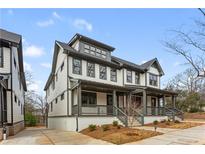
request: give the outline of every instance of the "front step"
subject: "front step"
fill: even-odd
[[[128,127],[132,127],[141,126],[141,125],[134,117],[130,116],[128,116]]]

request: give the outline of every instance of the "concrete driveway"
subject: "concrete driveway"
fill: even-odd
[[[194,127],[186,129],[159,129],[158,131],[165,133],[165,134],[153,137],[136,142],[129,143],[129,144],[148,145],[186,145],[205,145],[205,125],[201,125],[201,126]],[[141,129],[147,129],[149,130],[154,128],[151,128],[141,127]]]
[[[22,131],[16,135],[8,138],[7,140],[0,142],[0,144],[7,145],[65,145],[84,145],[88,144],[95,145],[99,145],[104,144],[102,145],[108,144],[112,144],[105,141],[95,139],[85,135],[75,132],[67,131],[53,130],[42,128],[26,128],[26,129]]]

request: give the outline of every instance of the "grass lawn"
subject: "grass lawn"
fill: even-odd
[[[161,135],[162,133],[151,131],[146,130],[134,129],[126,127],[121,126],[120,129],[116,126],[110,124],[108,125],[107,126],[108,130],[104,131],[102,127],[98,126],[97,126],[95,130],[92,131],[88,128],[85,129],[81,131],[81,133],[92,137],[98,139],[104,140],[115,144],[122,144],[137,141],[147,138],[152,137],[157,135]]]
[[[200,123],[186,122],[177,122],[177,123],[172,121],[168,122],[168,121],[164,122],[159,122],[157,125],[157,127],[162,128],[167,128],[180,129],[184,129],[193,127],[202,125],[204,125]],[[151,124],[147,124],[144,126],[150,126],[154,127],[154,125],[152,122]]]

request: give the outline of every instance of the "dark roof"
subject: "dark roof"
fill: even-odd
[[[77,40],[81,40],[88,43],[95,45],[108,50],[108,51],[112,51],[116,49],[115,48],[111,46],[98,41],[91,38],[90,38],[78,33],[76,33],[72,39],[68,42],[68,43],[71,47],[73,43]]]
[[[23,63],[23,59],[22,44],[22,36],[18,34],[4,30],[5,29],[0,29],[0,42],[7,42],[5,43],[14,45],[17,44],[18,54],[19,62],[20,74],[22,81],[22,82],[25,92],[27,89],[25,77]]]
[[[122,66],[134,69],[139,71],[144,72],[144,71],[141,67],[141,66],[136,64],[122,59],[114,56],[111,56],[111,59],[120,63]]]
[[[21,35],[11,32],[7,31],[3,29],[0,29],[0,39],[7,40],[7,41],[19,44],[21,40]]]

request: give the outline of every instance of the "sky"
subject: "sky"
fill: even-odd
[[[161,79],[161,86],[164,87],[169,80],[177,74],[189,67],[188,65],[184,65],[185,61],[182,57],[173,54],[167,51],[162,42],[171,36],[170,35],[169,30],[175,29],[192,27],[194,19],[200,19],[202,16],[198,9],[194,9],[0,9],[0,28],[2,28],[22,35],[23,43],[24,67],[26,71],[32,72],[33,76],[34,84],[29,88],[36,91],[41,94],[44,94],[43,89],[50,73],[54,48],[55,39],[63,42],[67,42],[72,38],[75,33],[80,33],[87,36],[112,46],[116,48],[112,55],[116,56],[135,63],[140,64],[156,57],[159,61],[165,73],[165,74]]]

